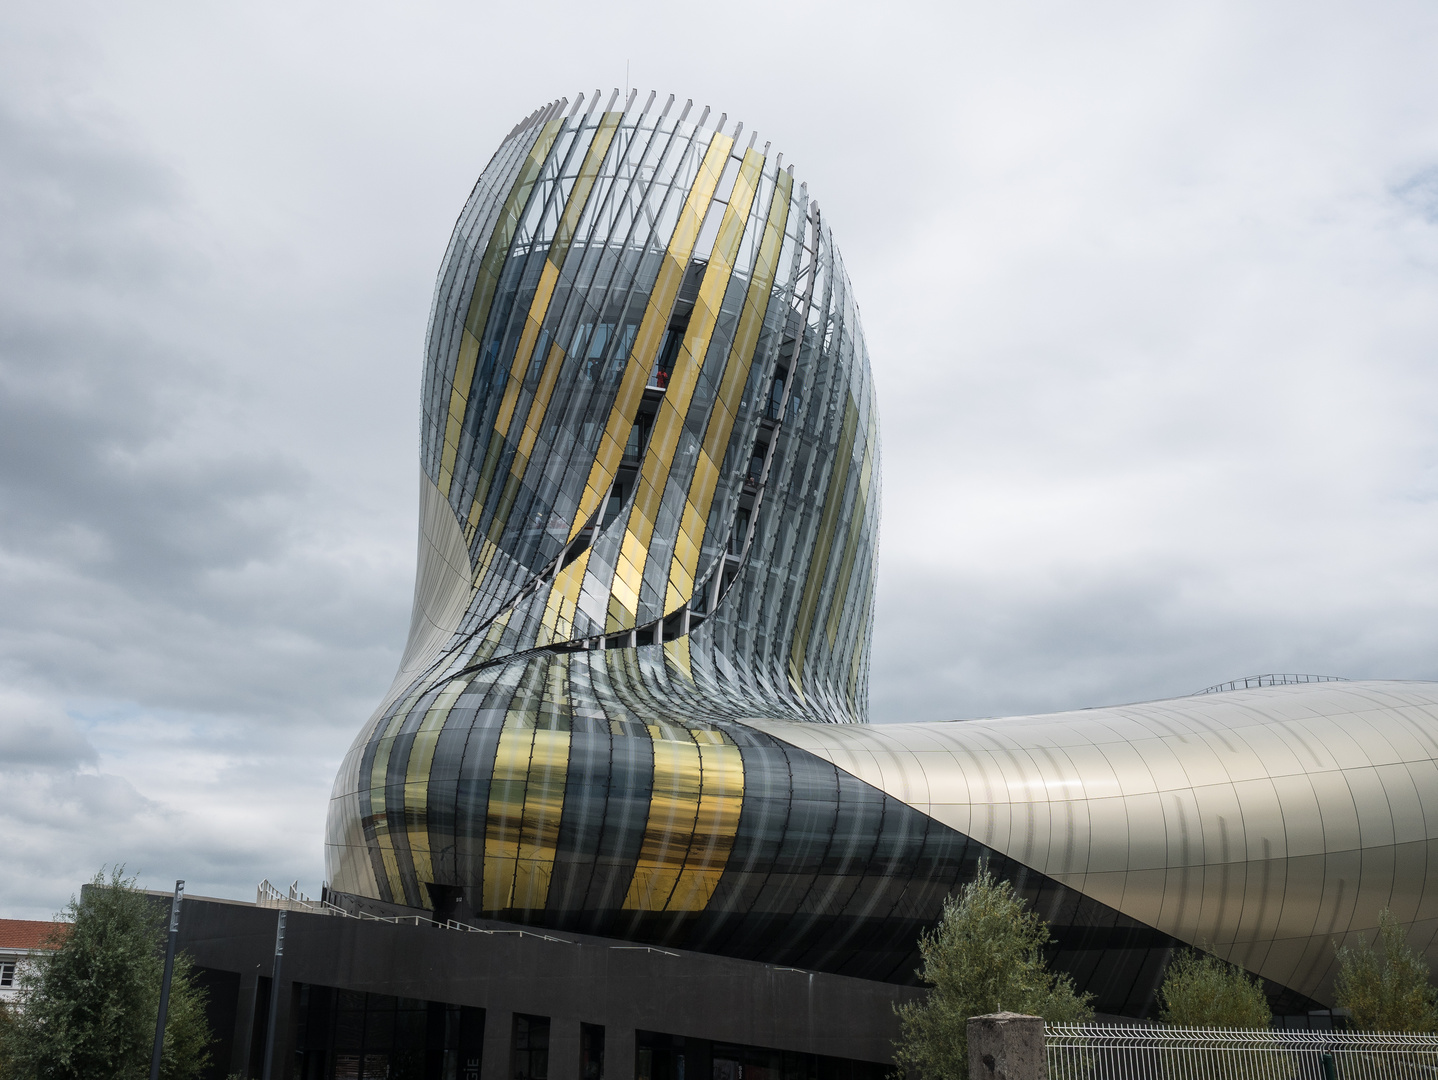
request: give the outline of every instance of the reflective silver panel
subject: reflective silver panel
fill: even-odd
[[[1202,946],[1312,998],[1327,1001],[1333,972],[1333,942],[1373,930],[1384,906],[1410,926],[1410,944],[1438,957],[1438,684],[1410,682],[1330,682],[1262,688],[1041,716],[920,724],[817,726],[754,719],[745,722],[823,758],[966,835],[1181,941]]]

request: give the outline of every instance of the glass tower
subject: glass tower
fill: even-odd
[[[1331,980],[1329,939],[1376,922],[1377,903],[1434,932],[1426,865],[1438,831],[1438,693],[1421,683],[1270,686],[1149,705],[1007,721],[868,726],[867,685],[880,497],[879,422],[855,296],[819,205],[768,144],[709,110],[614,93],[540,108],[508,133],[461,211],[440,269],[426,343],[422,399],[419,566],[409,642],[394,683],[342,762],[330,807],[326,859],[332,890],[391,903],[676,946],[890,981],[912,981],[918,934],[983,863],[1013,882],[1055,928],[1055,959],[1109,1012],[1144,1013],[1172,948],[1199,942],[1263,975],[1280,1010],[1316,1008]],[[1396,751],[1400,774],[1333,749],[1335,717],[1359,713]],[[1346,795],[1369,830],[1349,845],[1331,802]],[[1424,869],[1395,871],[1404,843]]]

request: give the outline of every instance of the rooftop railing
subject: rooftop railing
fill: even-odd
[[[1197,692],[1197,694],[1207,694],[1259,687],[1349,681],[1343,677],[1324,675],[1302,674],[1264,674],[1214,685]]]

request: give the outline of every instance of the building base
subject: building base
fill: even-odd
[[[272,1077],[300,1080],[751,1080],[881,1080],[889,1070],[899,1028],[894,1006],[922,995],[921,989],[583,935],[544,933],[481,919],[467,928],[441,927],[419,913],[357,916],[288,909],[277,987],[274,980],[278,908],[233,901],[185,897],[178,943],[192,958],[209,993],[210,1022],[217,1039],[210,1076],[260,1077],[268,1054]],[[271,995],[278,992],[274,1031],[268,1038]]]

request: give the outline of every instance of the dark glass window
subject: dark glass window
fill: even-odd
[[[580,1024],[580,1080],[604,1080],[605,1029],[602,1025]]]
[[[780,417],[783,400],[784,380],[782,376],[776,376],[772,382],[766,410],[766,418],[777,421]]]
[[[512,1031],[510,1080],[547,1080],[550,1025],[550,1018],[523,1014],[514,1014]]]
[[[755,1046],[733,1044],[638,1030],[636,1036],[636,1080],[884,1080],[890,1070],[886,1064],[777,1050]]]
[[[300,984],[300,1014],[292,1076],[310,1080],[478,1080],[482,1055],[484,1010],[450,1004],[340,990],[324,986]]]

